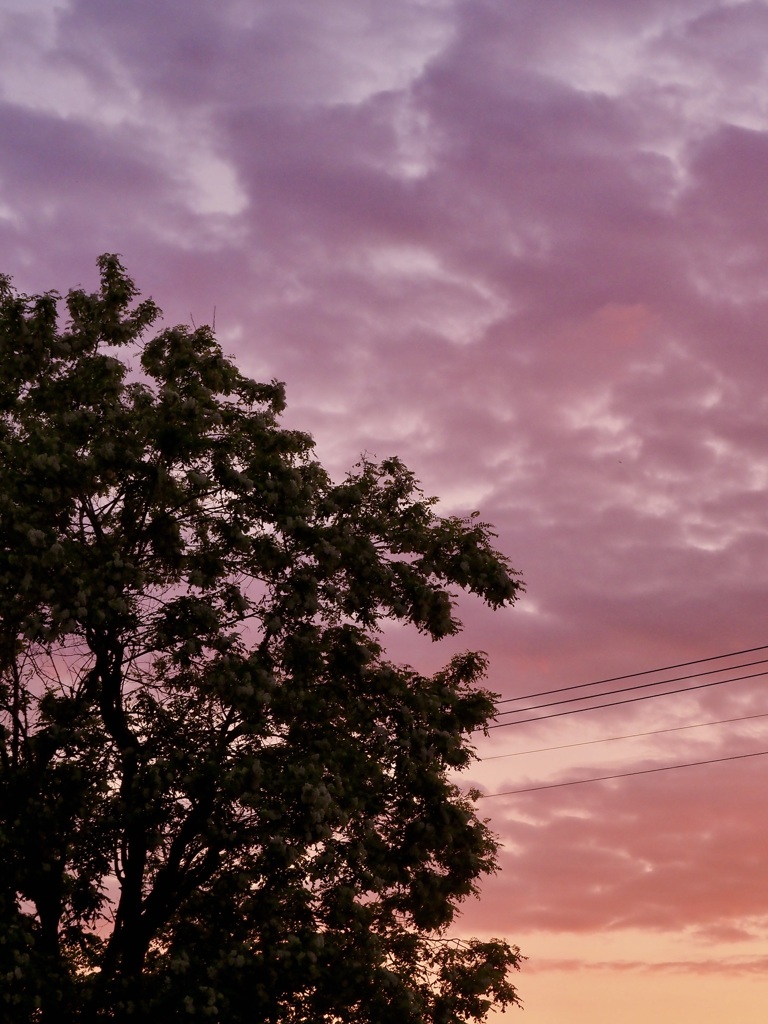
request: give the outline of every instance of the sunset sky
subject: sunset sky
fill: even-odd
[[[429,670],[467,646],[489,652],[491,687],[507,699],[768,645],[768,389],[768,3],[691,0],[0,0],[0,266],[24,292],[97,285],[96,255],[115,251],[171,323],[215,321],[221,345],[254,377],[287,381],[287,423],[313,433],[320,459],[339,477],[362,454],[402,457],[448,514],[481,513],[526,581],[527,592],[516,606],[498,614],[465,600],[463,636],[435,647],[393,628],[387,642],[392,655]],[[768,725],[768,675],[499,729],[477,740],[481,759],[462,781],[490,794],[534,788],[534,792],[484,799],[481,809],[503,841],[501,869],[460,919],[464,933],[505,936],[529,958],[517,980],[526,1008],[506,1015],[525,1024],[764,1023],[768,994],[768,755]],[[607,697],[605,703],[764,671],[768,650],[603,685],[604,691],[721,668],[723,673]],[[718,763],[543,790],[535,787],[706,760]],[[498,718],[499,724],[583,707],[567,703]],[[499,706],[505,711],[593,692],[578,690]]]

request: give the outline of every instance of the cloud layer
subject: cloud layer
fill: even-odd
[[[360,453],[401,454],[450,512],[481,509],[528,583],[521,607],[494,617],[467,601],[465,644],[490,651],[494,688],[510,696],[761,644],[768,573],[766,351],[768,239],[768,6],[757,0],[585,0],[392,0],[261,1],[137,0],[129,5],[85,0],[5,0],[0,9],[0,238],[4,269],[27,291],[93,283],[96,254],[115,250],[172,321],[216,319],[221,340],[250,373],[287,380],[290,421],[315,434],[322,457],[340,474]],[[499,800],[491,813],[505,844],[502,873],[466,920],[525,942],[525,934],[637,930],[686,934],[705,946],[764,939],[768,895],[761,871],[768,853],[756,759]],[[768,709],[759,680],[689,696],[496,732],[480,742],[480,753],[570,741]],[[758,719],[750,727],[589,753],[591,774],[680,761],[695,747],[702,759],[768,748],[768,731]],[[580,764],[547,754],[527,769],[519,759],[478,765],[478,779],[487,790],[571,777]],[[394,649],[430,665],[443,656],[393,635]]]

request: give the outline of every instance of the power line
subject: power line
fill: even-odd
[[[768,644],[747,649],[740,650],[660,667],[597,680],[590,682],[522,695],[518,697],[507,698],[496,701],[497,705],[520,700],[525,700],[607,683],[616,682],[671,670],[742,655],[768,649]]]
[[[760,677],[768,675],[768,670],[738,677],[715,681],[690,687],[681,688],[656,694],[648,694],[588,707],[581,707],[536,717],[495,724],[487,726],[489,730],[547,720],[560,717],[652,699],[657,699],[664,696],[673,695]]]
[[[768,663],[768,657],[751,662],[673,677],[648,683],[637,684],[612,690],[570,698],[499,712],[497,717],[503,715],[512,715],[534,710],[582,701],[655,687],[672,683],[705,677],[710,675]]]
[[[511,795],[517,795],[551,789],[617,779],[693,767],[768,755],[768,750],[754,752],[682,764],[670,765],[603,776],[542,785],[520,789],[488,794],[480,794],[481,798],[486,799]]]
[[[768,712],[751,715],[700,723],[623,735],[607,737],[540,748],[531,749],[483,757],[476,759],[480,762],[542,752],[548,752],[626,739],[646,737],[723,724],[729,724],[768,717]]]

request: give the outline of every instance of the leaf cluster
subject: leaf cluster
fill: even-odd
[[[18,1020],[85,1021],[140,1019],[290,1022],[387,1021],[440,1024],[483,1019],[490,1007],[518,1001],[506,975],[521,957],[503,941],[451,943],[444,936],[461,903],[495,867],[496,841],[451,778],[473,759],[469,738],[493,716],[493,695],[483,688],[484,657],[463,654],[430,678],[388,661],[377,637],[383,620],[400,619],[436,639],[458,632],[453,586],[473,591],[494,608],[513,602],[522,584],[478,519],[441,518],[400,460],[363,461],[340,483],[333,483],[314,456],[311,437],[280,425],[285,388],[249,380],[222,352],[210,328],[171,327],[142,340],[160,314],[152,300],[137,301],[137,289],[116,256],[104,255],[99,292],[20,296],[4,278],[0,290],[0,973]]]

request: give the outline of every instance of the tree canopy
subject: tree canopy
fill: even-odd
[[[310,436],[281,426],[284,386],[251,381],[223,354],[210,328],[172,327],[144,340],[161,311],[139,295],[117,256],[103,255],[99,291],[25,296],[0,277],[0,1000],[11,1021],[69,1022],[202,1019],[222,1022],[460,1024],[519,1001],[508,972],[519,964],[519,951],[502,940],[456,940],[447,933],[461,903],[495,867],[495,839],[453,777],[472,762],[471,735],[494,715],[494,695],[483,688],[484,656],[467,652],[430,677],[387,660],[380,641],[380,624],[399,619],[437,640],[459,630],[451,586],[474,592],[495,609],[512,602],[522,585],[481,520],[440,517],[399,459],[364,460],[335,484],[315,458]]]

